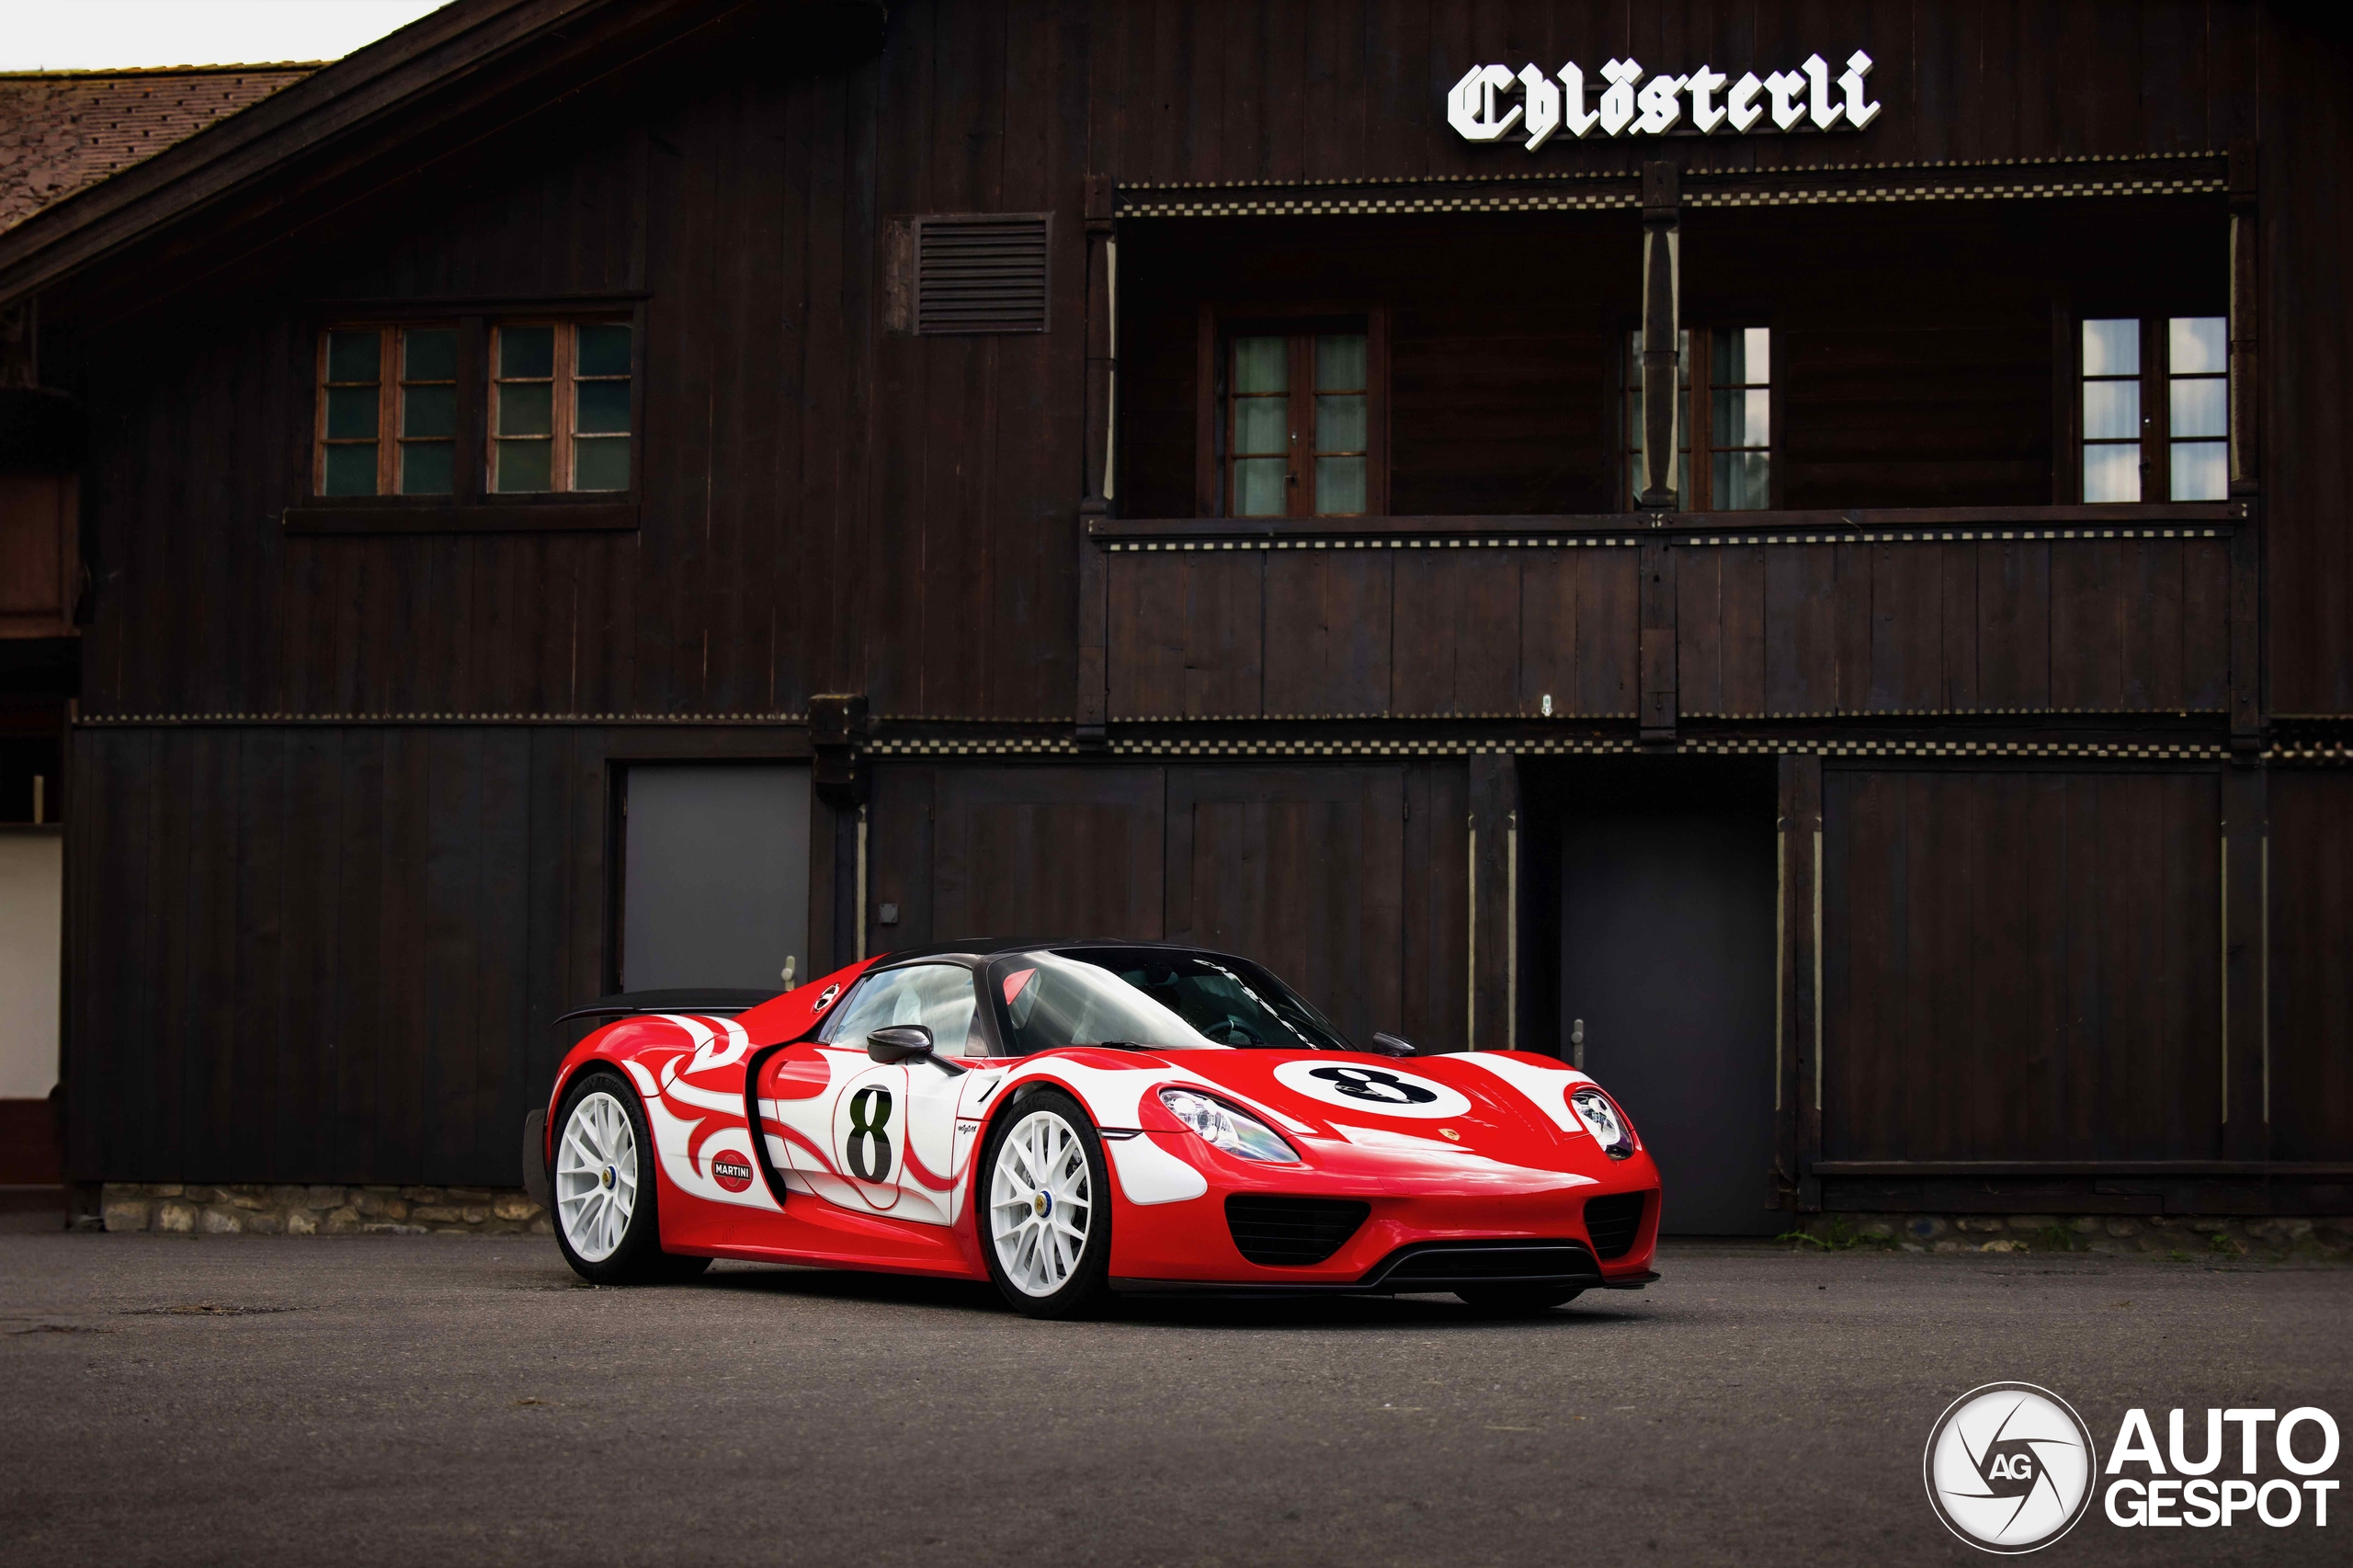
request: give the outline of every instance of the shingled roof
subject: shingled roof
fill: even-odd
[[[321,62],[244,65],[0,74],[0,233],[12,228],[46,206],[105,179],[310,75]]]

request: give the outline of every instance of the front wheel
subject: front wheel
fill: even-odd
[[[1468,1305],[1482,1312],[1498,1315],[1532,1315],[1565,1304],[1582,1293],[1582,1289],[1539,1286],[1495,1285],[1458,1289],[1454,1293]]]
[[[599,1285],[654,1283],[688,1278],[709,1267],[709,1258],[666,1255],[660,1250],[653,1144],[635,1093],[613,1073],[597,1071],[585,1074],[568,1092],[561,1110],[552,1178],[557,1240],[567,1263],[583,1278]]]
[[[1110,1234],[1108,1176],[1101,1143],[1088,1118],[1074,1099],[1057,1090],[1039,1088],[1006,1108],[993,1129],[979,1179],[987,1202],[982,1216],[983,1252],[991,1276],[1008,1301],[1025,1315],[1041,1318],[1067,1317],[1098,1305],[1107,1291]]]

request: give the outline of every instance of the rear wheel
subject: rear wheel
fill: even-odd
[[[663,1282],[690,1278],[709,1267],[709,1258],[666,1255],[660,1250],[653,1145],[636,1094],[612,1072],[596,1071],[584,1074],[567,1094],[560,1113],[552,1177],[556,1232],[560,1248],[574,1271],[594,1283],[616,1285]]]
[[[987,1204],[981,1217],[984,1256],[992,1278],[1011,1305],[1027,1315],[1043,1318],[1066,1317],[1097,1306],[1107,1293],[1110,1216],[1108,1172],[1099,1139],[1086,1114],[1073,1098],[1056,1090],[1040,1088],[1008,1107],[993,1129],[980,1178]]]
[[[1465,1303],[1480,1311],[1496,1315],[1532,1315],[1565,1304],[1582,1293],[1582,1288],[1564,1288],[1547,1286],[1494,1285],[1458,1289],[1454,1293]]]

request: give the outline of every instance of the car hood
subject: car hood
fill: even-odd
[[[1361,1151],[1381,1165],[1433,1161],[1455,1174],[1483,1160],[1518,1168],[1580,1169],[1607,1158],[1567,1103],[1570,1091],[1592,1080],[1554,1059],[1520,1052],[1487,1051],[1399,1059],[1365,1053],[1252,1050],[1151,1053],[1155,1083],[1201,1086],[1256,1114],[1296,1142],[1303,1139],[1319,1165],[1362,1164],[1347,1152]]]

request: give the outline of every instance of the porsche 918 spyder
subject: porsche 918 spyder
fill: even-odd
[[[1360,1049],[1276,977],[1247,960],[1173,943],[958,943],[862,961],[787,993],[648,993],[609,998],[581,1013],[617,1017],[582,1040],[563,1060],[548,1107],[527,1125],[526,1165],[554,1211],[558,1244],[573,1269],[598,1284],[685,1278],[718,1257],[992,1280],[1013,1307],[1036,1317],[1066,1316],[1116,1292],[1449,1292],[1489,1311],[1543,1311],[1592,1288],[1634,1289],[1650,1280],[1659,1212],[1659,1176],[1631,1121],[1586,1075],[1551,1057],[1506,1051],[1427,1055],[1387,1034]]]

